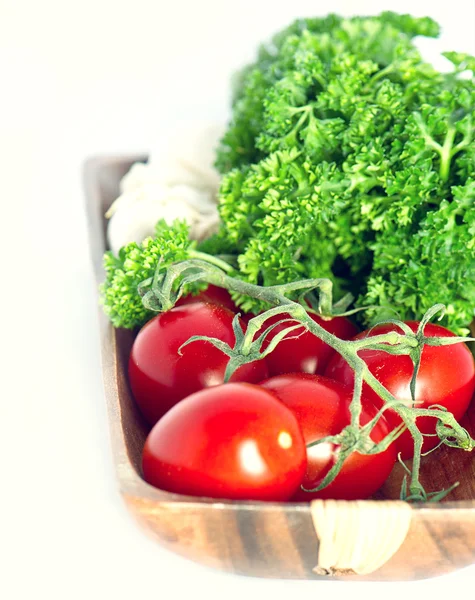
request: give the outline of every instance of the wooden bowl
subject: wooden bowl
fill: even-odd
[[[172,551],[200,563],[235,573],[261,577],[318,579],[324,577],[376,580],[406,580],[431,577],[475,563],[475,454],[443,447],[423,460],[422,480],[428,490],[445,488],[458,479],[460,485],[445,502],[437,504],[409,504],[397,500],[402,468],[397,467],[375,499],[358,502],[336,501],[315,501],[311,503],[278,503],[227,501],[188,497],[162,491],[149,485],[142,479],[140,468],[141,452],[148,430],[131,396],[126,375],[127,360],[133,339],[131,332],[113,329],[101,312],[100,318],[103,372],[114,461],[121,493],[129,509],[145,530]],[[85,164],[85,182],[91,251],[97,283],[103,279],[102,256],[106,246],[104,213],[118,194],[119,181],[133,163],[146,156],[92,158]],[[475,401],[463,423],[475,436]]]

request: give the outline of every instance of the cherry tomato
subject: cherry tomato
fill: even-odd
[[[416,392],[415,396],[417,407],[424,408],[437,404],[452,412],[457,420],[461,419],[469,405],[475,390],[475,365],[473,357],[465,343],[439,347],[429,346],[424,347],[416,383]],[[396,356],[373,350],[363,350],[358,354],[367,364],[371,373],[399,400],[407,406],[412,406],[410,387],[413,370],[413,364],[409,356]],[[336,354],[326,369],[326,375],[348,385],[353,385],[354,373],[342,357]],[[412,458],[414,452],[413,437],[406,430],[395,442],[404,459]],[[378,326],[358,334],[354,339],[360,339],[393,331],[402,332],[397,326],[389,324]],[[442,326],[430,323],[425,326],[424,333],[427,337],[450,337],[454,334]],[[436,419],[428,417],[420,417],[416,422],[419,430],[426,434],[436,434]],[[363,394],[374,402],[376,406],[382,407],[384,402],[368,385],[364,383]],[[424,437],[423,453],[439,444],[439,437]],[[389,408],[385,416],[393,428],[401,424],[401,419]],[[407,322],[412,331],[416,332],[419,322]]]
[[[289,333],[266,358],[270,376],[296,372],[315,374],[323,374],[330,359],[335,353],[332,348],[310,332],[299,328]],[[309,313],[312,319],[327,331],[342,339],[351,339],[358,331],[357,327],[345,317],[336,317],[329,320],[325,320],[319,316]],[[297,323],[289,321],[275,327],[268,336],[264,347],[266,347],[277,333]],[[269,318],[265,323],[264,328],[290,316],[286,315]]]
[[[256,316],[255,314],[251,313],[243,313],[239,310],[238,308],[236,312],[241,312],[241,317],[243,321],[246,325],[247,326],[252,318]]]
[[[300,485],[306,468],[306,450],[304,440],[296,418],[273,394],[257,386],[244,383],[230,383],[197,392],[176,405],[154,426],[145,443],[142,465],[145,480],[160,489],[187,495],[220,498],[252,500],[283,501],[290,499]]]
[[[184,347],[180,356],[177,350],[193,335],[202,335],[217,338],[232,346],[234,342],[234,334],[232,329],[233,313],[221,306],[205,303],[194,303],[170,310],[155,317],[144,326],[138,334],[133,345],[129,362],[129,379],[133,395],[145,417],[152,425],[173,406],[188,395],[204,388],[222,384],[229,357],[207,341],[196,341]],[[239,367],[230,380],[256,383],[267,377],[267,368],[264,359]]]
[[[352,389],[323,376],[295,373],[272,377],[260,385],[265,389],[271,391],[295,414],[303,433],[306,444],[341,432],[351,421],[349,408],[352,397]],[[350,500],[367,498],[379,489],[389,475],[397,458],[395,449],[392,444],[386,451],[372,455],[364,455],[354,452],[346,459],[340,472],[330,484],[319,492],[306,492],[300,488],[292,498],[297,501],[307,501],[317,498],[345,499]],[[325,442],[307,449],[308,466],[303,482],[303,488],[312,489],[317,487],[337,460],[339,446]],[[388,424],[382,417],[372,429],[371,438],[376,443],[382,440],[389,432]],[[376,415],[377,409],[363,397],[360,424],[365,425]]]
[[[206,302],[222,306],[235,313],[241,312],[232,299],[229,293],[226,289],[210,284],[206,290],[200,292],[196,295],[189,295],[181,297],[178,301],[175,306],[181,306],[201,302]]]

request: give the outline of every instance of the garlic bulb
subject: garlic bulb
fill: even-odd
[[[186,220],[190,227],[190,238],[200,240],[206,238],[219,228],[219,217],[217,207],[217,193],[219,186],[219,176],[213,165],[214,152],[223,130],[221,126],[209,124],[196,124],[179,133],[175,133],[172,139],[161,147],[160,152],[152,154],[147,164],[139,163],[134,164],[122,180],[120,186],[121,194],[107,211],[106,217],[110,218],[107,233],[110,248],[115,254],[124,245],[132,241],[139,243],[146,237],[154,234],[154,229],[158,220],[163,219],[170,224],[176,219]]]
[[[123,245],[133,241],[139,243],[149,236],[153,236],[155,227],[158,220],[163,219],[170,225],[177,219],[186,220],[190,227],[190,238],[200,240],[206,238],[217,230],[219,225],[219,217],[214,203],[212,210],[208,209],[211,199],[208,194],[186,185],[176,185],[159,189],[157,185],[152,195],[150,188],[139,201],[133,195],[131,201],[126,194],[120,197],[121,203],[112,215],[108,227],[108,239],[111,250],[116,254]]]
[[[178,183],[185,183],[201,189],[218,190],[220,183],[220,176],[214,166],[216,148],[225,130],[222,125],[214,123],[192,122],[194,123],[186,123],[169,138],[166,144],[161,145],[159,149],[152,151],[149,163],[156,172],[162,174],[164,181],[171,184]]]

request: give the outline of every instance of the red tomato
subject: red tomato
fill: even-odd
[[[475,389],[475,365],[473,357],[465,343],[438,347],[425,346],[422,353],[420,368],[416,382],[416,407],[425,408],[435,404],[443,406],[453,413],[456,419],[460,420],[468,408]],[[358,354],[367,364],[371,373],[399,400],[408,406],[412,405],[410,383],[413,372],[413,364],[409,356],[394,356],[381,351],[363,350]],[[354,377],[353,371],[341,356],[336,355],[329,364],[325,374],[330,377],[348,385],[353,385]],[[413,437],[406,430],[397,441],[396,444],[404,459],[412,458],[414,452]],[[396,325],[379,325],[357,335],[355,340],[392,331],[402,332]],[[428,323],[423,331],[427,337],[450,337],[454,334],[442,326]],[[435,434],[436,419],[428,417],[418,418],[416,423],[420,431],[426,434]],[[383,406],[384,402],[368,385],[364,384],[362,393],[379,407]],[[385,416],[393,428],[399,425],[401,421],[394,411],[388,410]],[[425,437],[423,448],[424,453],[437,445],[439,437]],[[419,322],[407,322],[412,331],[416,332]]]
[[[229,293],[226,289],[210,284],[207,289],[195,295],[190,294],[179,299],[175,306],[182,306],[199,302],[208,302],[222,306],[235,313],[241,312],[240,311],[232,299]]]
[[[352,397],[352,389],[322,376],[294,373],[271,378],[260,384],[264,388],[273,392],[296,416],[303,433],[306,445],[327,436],[339,434],[351,421],[349,407]],[[350,500],[367,498],[379,489],[389,475],[397,458],[395,450],[392,446],[385,451],[374,455],[364,455],[354,452],[347,458],[340,472],[331,484],[320,491],[311,493],[299,489],[292,498],[297,501],[307,501],[317,498],[345,499]],[[310,489],[317,487],[337,460],[338,446],[327,442],[307,449],[308,466],[303,482],[303,488]],[[379,442],[388,434],[389,428],[385,420],[380,418],[370,434],[373,442]],[[366,424],[377,414],[377,409],[367,400],[363,398],[363,409],[360,420],[361,426]]]
[[[179,347],[194,335],[203,335],[217,338],[232,346],[234,342],[234,334],[232,328],[233,313],[220,306],[206,303],[195,303],[176,308],[155,317],[144,326],[138,334],[133,345],[129,362],[129,379],[133,395],[145,417],[152,425],[173,406],[188,395],[202,389],[223,383],[225,370],[229,357],[208,342],[202,341],[194,342],[183,348],[181,357],[178,353]],[[265,361],[261,360],[241,366],[232,376],[232,381],[242,381],[256,383],[267,377],[267,369]]]
[[[310,332],[303,329],[292,330],[278,345],[275,349],[266,359],[270,375],[277,375],[295,372],[300,372],[314,374],[323,374],[330,359],[336,351]],[[327,331],[342,339],[351,339],[358,331],[357,327],[345,317],[336,317],[330,320],[326,320],[309,312],[312,319]],[[274,336],[281,331],[297,323],[295,320],[275,327],[266,339],[265,348]],[[264,325],[264,329],[284,318],[288,318],[288,314],[269,318]]]
[[[195,393],[174,407],[154,426],[145,443],[142,465],[145,480],[163,490],[187,495],[246,500],[284,501],[289,499],[300,485],[306,468],[306,449],[301,430],[294,415],[270,393],[257,386],[243,383],[222,385]]]
[[[252,318],[256,316],[255,314],[251,313],[241,313],[241,317],[243,321],[246,325],[247,326]],[[237,309],[237,312],[240,312],[240,309]]]

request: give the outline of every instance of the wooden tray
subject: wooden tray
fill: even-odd
[[[321,501],[310,503],[279,503],[219,501],[176,495],[153,488],[142,479],[140,471],[140,456],[148,428],[138,412],[130,393],[126,376],[126,365],[133,338],[131,332],[113,329],[101,311],[100,318],[103,372],[109,419],[113,456],[121,493],[129,509],[146,531],[171,550],[183,556],[203,564],[239,574],[275,578],[300,578],[315,579],[326,577],[374,580],[403,580],[425,578],[448,572],[475,562],[475,454],[443,447],[423,460],[423,482],[430,489],[441,489],[458,480],[462,483],[445,503],[410,505],[397,500],[401,470],[397,467],[376,499],[361,502]],[[106,246],[104,213],[118,194],[119,181],[135,161],[146,159],[142,156],[108,156],[89,159],[84,169],[91,251],[97,283],[103,279],[102,256]],[[475,401],[463,424],[475,435]]]

